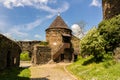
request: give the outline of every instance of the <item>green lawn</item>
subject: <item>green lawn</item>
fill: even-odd
[[[0,80],[30,80],[30,70],[27,68],[9,68],[11,69],[7,69],[3,71],[0,71]]]
[[[80,80],[120,80],[120,63],[116,62],[112,60],[107,61],[99,63],[95,63],[93,62],[89,64],[85,65],[83,65],[84,63],[90,59],[90,58],[85,59],[81,58],[78,60],[78,61],[68,66],[67,67],[68,70],[73,74]]]

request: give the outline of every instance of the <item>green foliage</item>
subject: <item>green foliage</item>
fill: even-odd
[[[101,60],[99,59],[103,59],[102,58],[105,53],[104,47],[106,43],[106,42],[103,38],[99,33],[97,29],[98,28],[93,27],[95,28],[92,28],[82,40],[81,39],[80,46],[81,46],[80,49],[82,55],[93,55],[96,59],[96,61]]]
[[[30,77],[30,70],[26,68],[27,69],[22,70],[18,76],[21,77]]]
[[[5,70],[0,72],[0,80],[30,80],[30,70],[28,68],[24,69],[26,68],[9,68],[11,69],[7,69]]]
[[[99,29],[100,35],[102,35],[104,39],[107,43],[106,47],[105,45],[106,52],[113,51],[116,47],[120,46],[120,15],[117,16],[109,20],[105,20],[100,23],[99,26],[98,31]]]
[[[97,30],[97,28],[95,28],[91,29],[85,37],[84,36],[80,43],[80,47],[81,45],[80,50],[82,55],[93,55],[95,59],[92,60],[99,61],[103,60],[103,58],[107,58],[105,59],[109,58],[109,60],[111,55],[112,57],[114,49],[117,49],[115,48],[120,46],[120,15],[117,16],[111,19],[102,21],[99,25]]]
[[[23,51],[20,55],[20,60],[25,61],[30,61],[29,52],[27,51]]]
[[[45,46],[49,45],[48,44],[48,42],[42,41],[41,43],[40,41],[40,45]]]
[[[104,62],[98,63],[94,63],[94,62],[88,65],[83,66],[85,65],[82,64],[86,61],[90,60],[92,57],[92,56],[89,57],[85,59],[86,58],[78,58],[80,59],[76,62],[68,66],[67,67],[68,70],[78,78],[78,80],[119,80],[120,78],[120,72],[119,67],[120,69],[120,63],[118,63],[112,60],[108,60]]]

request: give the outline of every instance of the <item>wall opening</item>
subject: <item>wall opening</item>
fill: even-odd
[[[64,61],[64,54],[61,54],[61,61]]]
[[[31,59],[31,55],[30,57],[31,53],[28,51],[22,51],[22,53],[20,55],[20,60],[23,61],[30,61]]]
[[[70,37],[66,36],[63,36],[63,43],[70,43]]]
[[[11,61],[11,54],[9,50],[7,53],[7,67],[10,67]]]

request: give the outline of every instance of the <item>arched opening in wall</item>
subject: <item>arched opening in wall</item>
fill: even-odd
[[[22,53],[20,55],[20,67],[30,67],[31,65],[31,55],[30,57],[31,52],[29,51],[22,51]]]
[[[31,59],[31,52],[29,51],[22,51],[22,53],[20,55],[20,61],[30,61]]]
[[[77,61],[78,57],[78,55],[76,54],[74,54],[74,61]]]

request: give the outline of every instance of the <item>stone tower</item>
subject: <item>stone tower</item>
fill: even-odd
[[[71,32],[72,32],[68,27],[67,25],[63,20],[59,14],[56,18],[49,27],[49,28],[46,29],[46,39],[49,44],[49,48],[50,47],[52,51],[51,50],[52,59],[57,62],[64,61],[71,61],[72,59],[72,55],[73,51],[71,43],[71,36],[72,36]]]
[[[103,19],[109,19],[115,16],[116,15],[120,14],[120,0],[102,0],[103,14]]]

